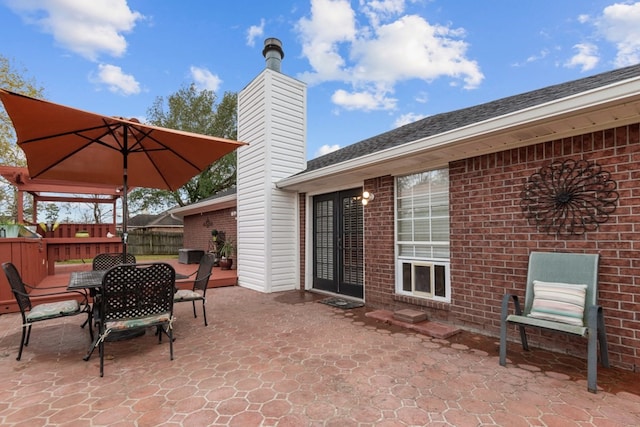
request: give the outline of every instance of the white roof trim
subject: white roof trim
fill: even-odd
[[[237,197],[235,193],[233,194],[217,198],[209,199],[198,202],[182,207],[175,208],[170,211],[171,214],[182,218],[186,216],[198,214],[235,207],[237,204]]]

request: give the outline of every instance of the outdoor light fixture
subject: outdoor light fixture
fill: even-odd
[[[236,210],[232,210],[230,214],[233,218],[237,219],[237,212]]]
[[[374,200],[374,194],[370,192],[366,191],[365,190],[362,194],[362,198],[361,201],[363,206],[367,206],[370,201]]]

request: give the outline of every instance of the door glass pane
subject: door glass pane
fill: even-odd
[[[316,202],[315,228],[316,232],[315,239],[315,261],[316,277],[329,280],[333,279],[334,248],[333,237],[333,200]]]
[[[356,196],[352,196],[342,197],[342,225],[341,246],[343,259],[342,260],[342,281],[350,284],[363,285],[363,270],[364,266],[363,257],[363,206]]]

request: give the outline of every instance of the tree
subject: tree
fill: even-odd
[[[15,67],[8,58],[0,55],[0,88],[6,89],[14,92],[37,98],[43,98],[43,88],[39,87],[32,78],[26,77],[26,71],[17,69]],[[0,164],[12,166],[23,166],[27,164],[22,151],[17,145],[15,132],[11,121],[3,105],[0,102]],[[5,215],[15,218],[17,214],[17,210],[15,200],[16,195],[13,187],[0,177],[0,205],[4,206],[3,210]],[[27,202],[27,206],[31,206],[31,202]]]
[[[217,96],[212,90],[199,90],[192,84],[187,87],[183,87],[167,98],[167,102],[161,97],[157,97],[147,114],[147,122],[153,125],[235,140],[237,136],[237,94],[225,92],[222,100],[216,104]],[[193,178],[177,191],[173,192],[164,190],[138,188],[129,193],[130,211],[163,210],[175,204],[182,206],[193,203],[230,188],[236,184],[236,155],[234,151],[211,165],[204,171]]]

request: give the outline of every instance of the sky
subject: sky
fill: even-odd
[[[266,67],[262,51],[266,37],[280,38],[285,53],[281,72],[307,83],[307,156],[308,160],[427,116],[450,111],[576,79],[640,62],[640,1],[572,0],[371,0],[185,1],[155,0],[0,0],[0,54],[44,89],[46,100],[105,115],[144,118],[158,97],[164,98],[193,83],[199,88],[213,90],[221,101],[224,92],[239,92]]]

